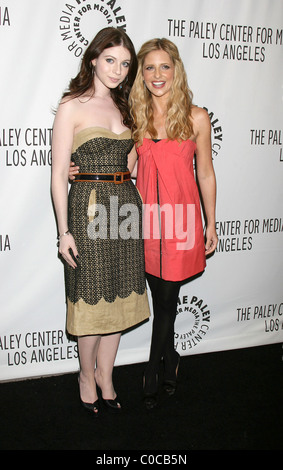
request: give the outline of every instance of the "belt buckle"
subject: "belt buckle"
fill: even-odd
[[[115,173],[114,174],[114,184],[122,184],[124,181],[124,173],[122,172],[117,172]],[[121,181],[117,181],[117,176],[120,176],[121,177]]]

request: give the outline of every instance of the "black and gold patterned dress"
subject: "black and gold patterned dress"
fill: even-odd
[[[130,180],[119,184],[98,181],[82,182],[77,181],[72,184],[69,194],[69,230],[73,234],[80,257],[78,267],[74,269],[66,265],[65,270],[67,302],[67,329],[70,334],[77,336],[113,333],[123,331],[147,319],[150,315],[145,282],[144,257],[142,234],[142,201],[134,183]],[[92,127],[83,130],[75,135],[72,152],[72,159],[80,168],[80,173],[111,173],[127,171],[127,156],[133,145],[129,129],[118,135],[104,128]]]

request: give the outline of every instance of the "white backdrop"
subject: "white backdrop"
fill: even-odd
[[[281,342],[283,338],[283,242],[282,178],[283,174],[283,122],[282,118],[283,72],[283,0],[275,0],[139,0],[0,0],[1,100],[0,135],[0,262],[1,284],[0,347],[0,379],[5,380],[75,371],[78,367],[76,342],[68,340],[65,333],[65,304],[63,267],[57,257],[56,228],[50,195],[51,142],[53,118],[52,112],[71,77],[77,73],[83,50],[100,28],[110,25],[125,28],[138,50],[143,42],[153,37],[167,37],[177,44],[185,64],[195,104],[207,109],[211,117],[213,156],[218,188],[217,209],[218,250],[208,261],[207,269],[202,276],[182,287],[176,324],[176,346],[182,355],[195,354]],[[152,320],[123,336],[116,365],[145,361],[148,356]]]

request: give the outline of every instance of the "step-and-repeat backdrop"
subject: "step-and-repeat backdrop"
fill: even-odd
[[[213,158],[217,181],[217,229],[220,241],[217,251],[208,261],[205,273],[181,288],[175,332],[176,346],[181,356],[282,342],[283,338],[283,205],[283,0],[175,0],[0,0],[0,100],[1,104],[0,125],[0,286],[1,290],[0,339],[0,379],[5,380],[69,372],[78,369],[77,342],[67,337],[65,331],[65,300],[63,267],[57,255],[56,227],[50,194],[51,144],[54,109],[69,81],[77,72],[83,52],[97,31],[108,25],[126,29],[138,50],[142,43],[153,37],[166,37],[177,44],[185,65],[195,104],[207,109],[211,120]],[[116,365],[145,361],[148,356],[152,320],[123,335]]]

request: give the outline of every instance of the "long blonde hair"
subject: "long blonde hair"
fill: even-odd
[[[176,45],[167,39],[163,39],[155,38],[145,43],[141,48],[138,54],[138,69],[136,78],[129,96],[130,110],[134,123],[132,133],[134,141],[140,145],[145,134],[148,133],[153,138],[157,138],[157,132],[154,127],[153,118],[152,98],[151,94],[146,87],[143,80],[143,68],[146,55],[151,52],[157,50],[163,50],[168,53],[175,67],[174,74],[174,78],[167,106],[166,131],[168,139],[181,141],[189,139],[193,133],[193,129],[191,119],[192,93],[188,86],[186,73]]]

